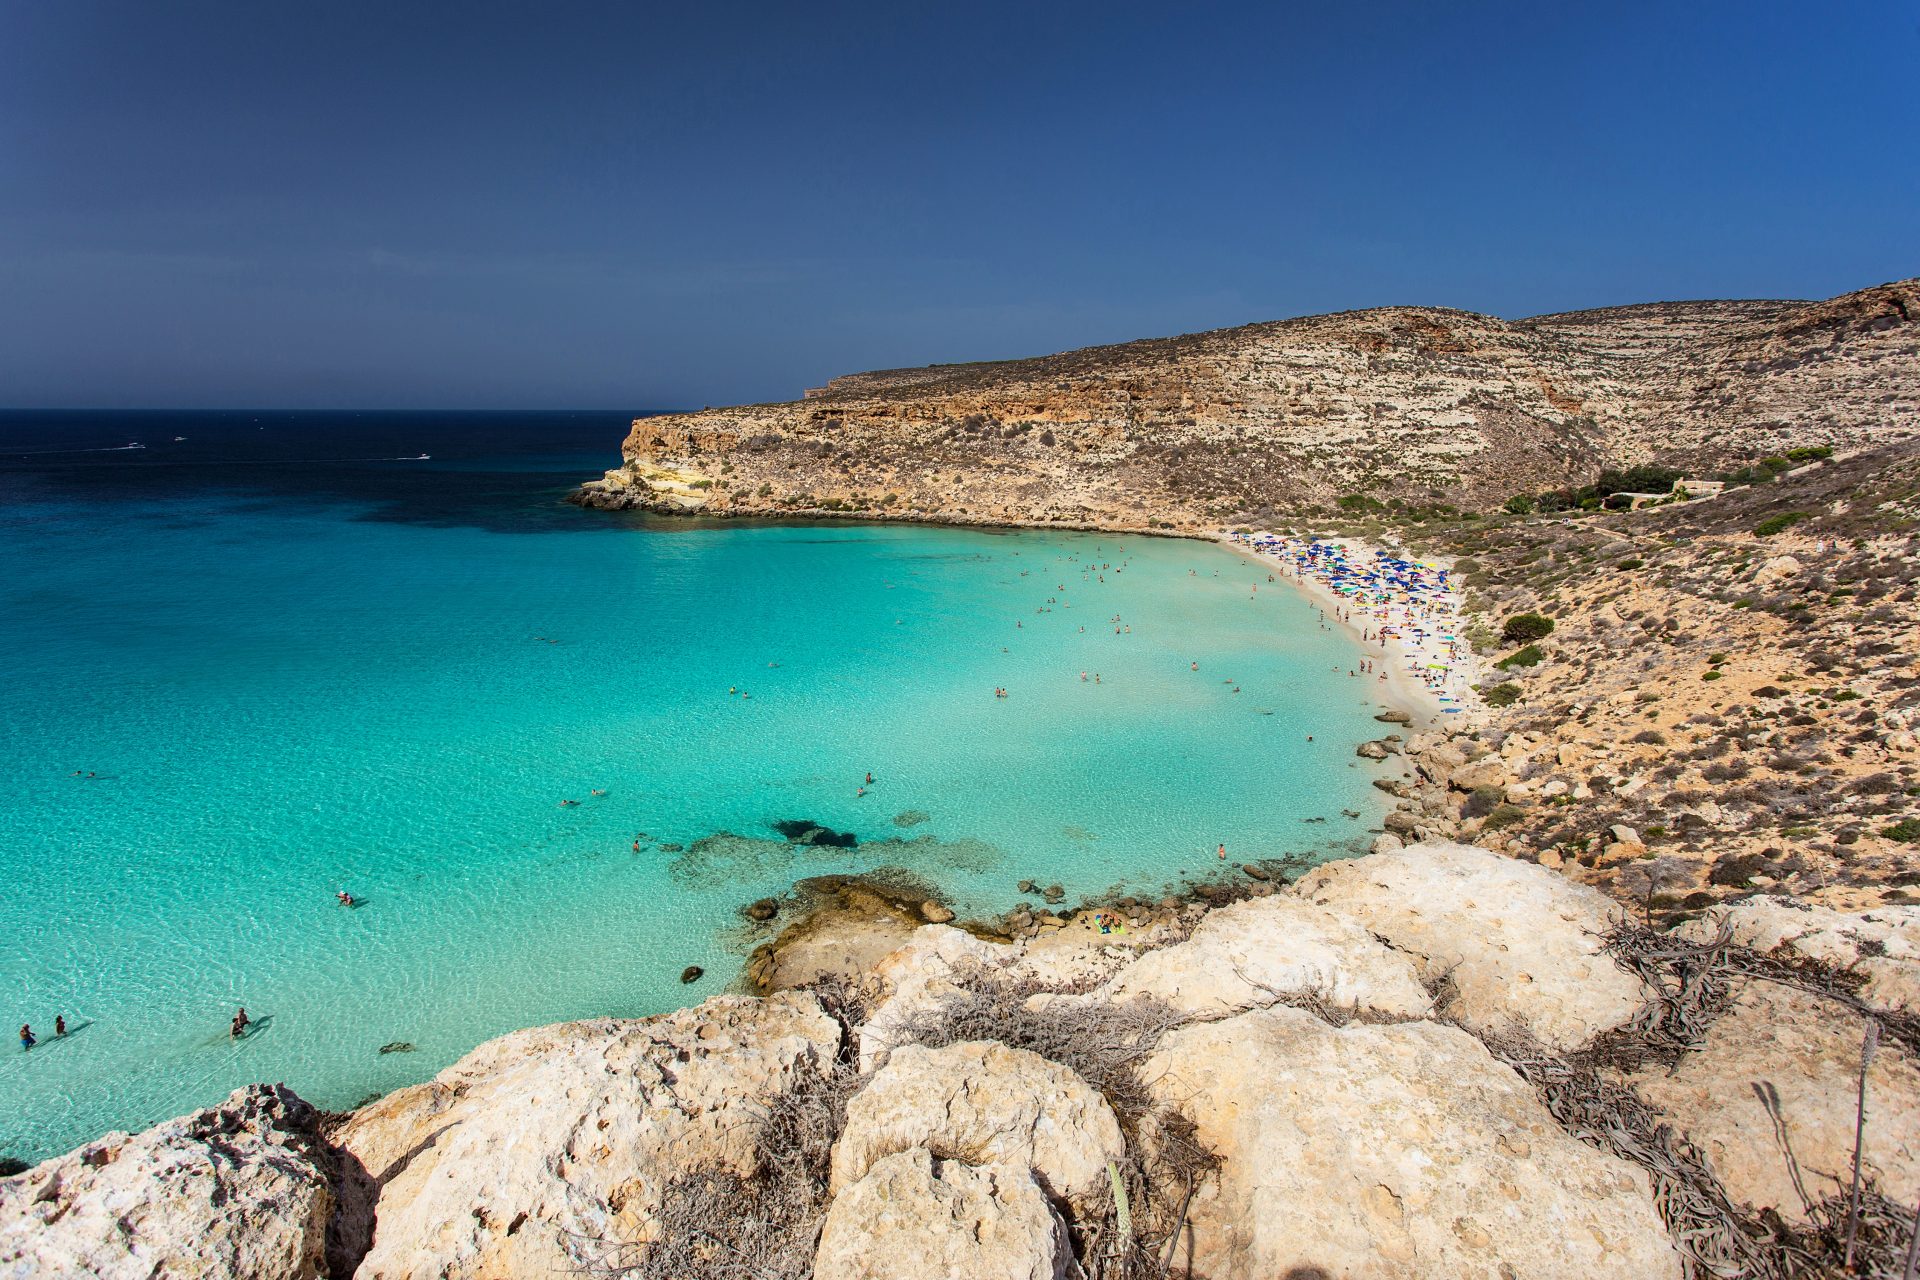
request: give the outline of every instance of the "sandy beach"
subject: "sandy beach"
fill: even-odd
[[[1407,712],[1419,728],[1452,721],[1457,727],[1480,722],[1485,710],[1472,686],[1480,679],[1479,663],[1457,628],[1464,625],[1457,595],[1450,587],[1433,583],[1418,591],[1381,581],[1367,605],[1340,590],[1340,574],[1302,570],[1298,558],[1316,544],[1324,554],[1336,549],[1347,566],[1370,566],[1397,554],[1353,538],[1313,538],[1260,532],[1217,535],[1220,544],[1266,567],[1326,611],[1327,619],[1345,628],[1388,678],[1374,681],[1377,698],[1385,708]],[[1450,570],[1450,564],[1420,562],[1434,570]],[[1389,630],[1383,641],[1380,628]]]

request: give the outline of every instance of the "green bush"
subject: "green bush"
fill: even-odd
[[[1823,445],[1819,446],[1798,447],[1787,450],[1785,456],[1790,460],[1796,462],[1805,462],[1830,458],[1835,450],[1830,446]]]
[[[1524,811],[1510,804],[1500,804],[1486,818],[1481,829],[1485,831],[1496,831],[1514,826],[1524,820]]]
[[[1504,506],[1504,510],[1514,515],[1527,515],[1534,512],[1537,504],[1532,496],[1525,494],[1515,494],[1507,500]]]
[[[1769,537],[1782,532],[1804,520],[1810,518],[1810,513],[1791,511],[1766,518],[1754,527],[1753,532],[1756,536]]]
[[[1525,613],[1510,616],[1503,626],[1502,639],[1509,643],[1524,643],[1542,639],[1553,632],[1555,625],[1554,620],[1538,613]]]
[[[1724,673],[1717,669],[1711,669],[1702,675],[1703,681],[1715,681],[1724,678]]]
[[[1356,514],[1383,511],[1387,509],[1385,504],[1364,494],[1354,493],[1340,497],[1336,504],[1341,511]]]
[[[1496,667],[1502,670],[1509,670],[1519,667],[1534,667],[1544,658],[1544,651],[1537,645],[1529,644],[1495,663]]]
[[[1481,691],[1484,702],[1490,707],[1501,708],[1513,705],[1520,697],[1522,690],[1516,683],[1501,683]]]
[[[1902,843],[1920,844],[1920,819],[1907,818],[1882,829],[1880,833],[1883,837]]]

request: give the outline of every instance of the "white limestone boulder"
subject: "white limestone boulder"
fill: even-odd
[[[1303,899],[1347,917],[1414,960],[1424,980],[1435,981],[1450,975],[1456,994],[1445,1011],[1485,1034],[1522,1030],[1555,1051],[1568,1051],[1629,1019],[1646,997],[1639,980],[1618,967],[1602,947],[1602,938],[1618,916],[1620,908],[1597,890],[1575,883],[1546,868],[1466,845],[1432,842],[1362,858],[1324,864],[1301,879],[1293,891]]]
[[[1119,1125],[1107,1101],[1073,1071],[1029,1051],[990,1041],[969,1041],[932,1049],[919,1045],[901,1045],[848,1104],[845,1126],[832,1154],[830,1187],[836,1195],[862,1178],[880,1159],[921,1146],[940,1158],[975,1164],[1006,1164],[1029,1170],[1048,1195],[1081,1208],[1099,1198],[1106,1177],[1105,1165],[1125,1152]]]
[[[1354,920],[1299,898],[1278,895],[1244,901],[1208,913],[1185,942],[1141,955],[1088,998],[1114,1001],[1147,995],[1190,1015],[1217,1016],[1268,1005],[1291,996],[1314,994],[1335,1006],[1400,1018],[1421,1018],[1432,1014],[1432,1003],[1410,958],[1385,946]]]
[[[356,1112],[337,1138],[381,1184],[373,1245],[357,1273],[358,1280],[516,1280],[578,1270],[605,1256],[593,1242],[650,1239],[665,1186],[677,1175],[704,1166],[753,1173],[764,1105],[804,1074],[832,1063],[842,1030],[809,993],[785,992],[763,999],[728,995],[654,1019],[575,1022],[517,1032],[487,1043],[428,1083],[404,1089]]]
[[[954,1277],[990,1277],[994,1280],[1062,1280],[1072,1261],[1065,1225],[1025,1167],[1002,1164],[975,1166],[961,1161],[935,1159],[925,1148],[917,1147],[884,1157],[834,1199],[825,1219],[813,1269],[814,1280],[950,1280]]]
[[[887,955],[868,975],[867,983],[874,996],[872,1011],[857,1032],[861,1070],[869,1072],[884,1064],[894,1045],[905,1039],[904,1029],[921,1016],[961,993],[958,983],[970,975],[985,975],[1003,971],[1019,954],[1014,946],[989,942],[947,925],[927,925],[916,930],[901,947]]]
[[[1769,1105],[1774,1104],[1807,1192],[1816,1202],[1848,1188],[1854,1145],[1858,1077],[1866,1019],[1840,1003],[1769,981],[1748,984],[1708,1030],[1701,1048],[1685,1055],[1671,1072],[1651,1067],[1630,1079],[1642,1098],[1664,1110],[1707,1158],[1732,1197],[1758,1208],[1771,1206],[1790,1219],[1805,1215]],[[1862,1168],[1874,1176],[1882,1192],[1906,1205],[1920,1198],[1920,1066],[1883,1036],[1868,1076],[1868,1120]]]
[[[329,1274],[326,1234],[336,1206],[337,1162],[318,1132],[319,1112],[282,1086],[255,1085],[235,1092],[225,1102],[134,1135],[117,1132],[0,1182],[0,1276],[18,1280],[34,1277],[91,1277],[104,1280],[316,1280]]]
[[[1566,1135],[1526,1083],[1458,1028],[1430,1022],[1334,1027],[1302,1010],[1278,1006],[1174,1031],[1147,1066],[1157,1098],[1195,1123],[1197,1139],[1222,1157],[1222,1167],[1193,1197],[1190,1238],[1178,1260],[1213,1280],[1260,1280],[1291,1275],[1368,1277],[1372,1280],[1480,1280],[1501,1276],[1580,1277],[1584,1280],[1659,1280],[1681,1276],[1681,1266],[1654,1206],[1645,1172]]]
[[[1817,963],[1864,978],[1859,997],[1870,1006],[1884,1012],[1920,1010],[1920,905],[1892,905],[1859,912],[1844,912],[1768,896],[1746,898],[1682,928],[1685,935],[1701,942],[1714,936],[1722,918],[1730,925],[1732,941],[1751,950]]]

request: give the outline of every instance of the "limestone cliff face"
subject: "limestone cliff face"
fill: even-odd
[[[943,520],[1197,529],[1229,519],[1327,504],[1348,492],[1487,507],[1516,491],[1587,480],[1599,467],[1671,457],[1702,465],[1739,461],[1791,444],[1855,446],[1913,432],[1920,401],[1920,281],[1902,281],[1823,302],[1674,302],[1509,321],[1448,309],[1397,307],[1292,320],[1005,362],[880,371],[837,378],[798,401],[638,419],[624,445],[625,466],[580,491],[586,505],[734,514],[837,512]]]

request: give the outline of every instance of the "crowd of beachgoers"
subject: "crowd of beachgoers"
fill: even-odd
[[[1379,673],[1385,683],[1391,671],[1405,676],[1404,686],[1425,694],[1440,714],[1461,715],[1471,703],[1472,662],[1458,599],[1447,568],[1397,556],[1388,551],[1346,542],[1263,533],[1230,534],[1229,544],[1277,563],[1277,573],[1320,597],[1333,610],[1333,616],[1358,633],[1363,643],[1388,655]]]

